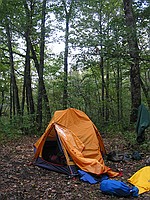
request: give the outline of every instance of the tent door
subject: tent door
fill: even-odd
[[[56,138],[55,142],[54,140],[52,141],[48,139],[50,138],[47,138],[43,146],[42,155],[42,157],[44,160],[54,164],[64,165],[62,166],[66,165],[66,160],[61,144],[57,134],[56,132]]]

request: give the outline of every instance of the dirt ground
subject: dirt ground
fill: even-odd
[[[92,185],[86,182],[82,182],[78,177],[73,179],[65,175],[43,169],[36,166],[30,165],[33,157],[33,144],[37,139],[36,135],[35,137],[27,136],[11,141],[3,142],[0,147],[0,200],[22,200],[20,199],[28,200],[49,200],[47,199],[54,200],[54,199],[61,200],[77,200],[82,199],[86,200],[115,199],[123,200],[130,199],[134,199],[133,197],[128,198],[120,197],[116,197],[104,194],[100,190],[100,184],[98,183]],[[128,177],[129,178],[137,171],[141,168],[147,165],[146,160],[148,159],[148,155],[144,153],[141,160],[139,161],[119,162],[105,161],[105,164],[110,167],[114,170],[121,171],[123,175],[121,177],[113,178],[116,180],[120,180],[126,183],[130,186],[127,182]],[[116,138],[110,139],[107,138],[107,141],[104,137],[104,141],[107,151],[119,149],[120,152],[124,152],[129,151],[129,146],[123,141],[120,142],[120,139]],[[147,192],[140,195],[136,199],[150,200],[150,192]]]

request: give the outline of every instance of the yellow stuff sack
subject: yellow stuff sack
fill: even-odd
[[[145,166],[147,167],[144,167],[137,171],[132,177],[128,179],[128,182],[136,186],[139,190],[139,194],[143,194],[142,193],[150,191],[150,166]]]

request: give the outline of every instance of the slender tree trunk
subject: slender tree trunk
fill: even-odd
[[[21,109],[21,114],[23,117],[24,114],[24,110],[25,100],[25,96],[26,82],[26,76],[24,72],[24,81],[23,85],[22,96]]]
[[[122,72],[119,64],[118,62],[117,69],[117,79],[116,77],[117,81],[117,87],[116,85],[117,94],[117,106],[118,118],[118,122],[122,121],[123,116],[123,112],[122,108],[123,110],[122,105]]]
[[[38,59],[37,61],[36,55],[33,48],[32,49],[32,53],[35,59],[35,63],[37,68],[39,78],[38,89],[38,95],[37,112],[37,119],[36,119],[38,127],[38,130],[41,130],[42,126],[42,116],[43,112],[42,99],[44,99],[45,110],[47,114],[47,118],[50,118],[51,116],[50,111],[49,102],[45,86],[43,78],[44,61],[44,57],[45,41],[45,26],[46,8],[46,1],[48,0],[43,0],[42,9],[42,13],[41,30],[41,34],[40,51],[40,62],[38,65]]]
[[[108,65],[106,69],[106,118],[105,119],[107,123],[109,120],[109,108],[108,104],[110,103],[109,96],[109,67],[108,69],[109,64],[106,65]]]
[[[101,97],[99,90],[99,86],[96,75],[95,71],[92,69],[92,66],[91,69],[94,77],[96,88],[97,86],[97,105],[98,103],[97,117],[98,121],[100,121],[101,117],[101,112],[100,105],[101,99],[100,95]]]
[[[67,86],[68,88],[68,45],[69,29],[69,16],[66,10],[66,22],[65,37],[65,45],[64,60],[64,84],[63,99],[63,108],[66,109],[67,107],[68,101],[67,103],[68,99],[68,91]]]
[[[28,28],[26,35],[26,43],[27,47],[26,52],[25,69],[25,73],[26,81],[25,80],[26,86],[26,93],[27,105],[29,109],[29,114],[33,114],[35,113],[34,104],[32,92],[31,81],[31,76],[30,72],[31,74],[30,63],[30,44],[28,40],[29,40],[29,34],[30,36],[29,30]]]
[[[68,88],[67,90],[68,84],[68,42],[69,26],[69,18],[70,17],[66,16],[66,25],[65,40],[65,45],[64,60],[64,85],[63,100],[63,108],[66,109],[67,107],[68,101],[67,103],[68,99]]]
[[[150,28],[149,26],[147,30],[148,34],[148,38],[149,50],[150,48]]]
[[[63,108],[66,109],[68,105],[68,51],[69,45],[68,47],[69,31],[69,24],[71,16],[74,0],[71,0],[71,4],[70,5],[69,10],[67,10],[67,6],[66,1],[62,0],[62,3],[64,7],[65,13],[66,26],[65,29],[65,45],[64,60],[64,84],[63,99]]]
[[[29,9],[26,0],[24,0],[24,6],[26,13],[26,28],[25,33],[26,45],[26,49],[25,64],[24,79],[23,94],[22,105],[24,105],[23,100],[24,102],[24,98],[26,95],[27,110],[29,114],[33,114],[35,113],[33,97],[32,93],[31,80],[30,58],[31,47],[30,42],[30,36],[32,29],[32,17],[31,13],[32,9],[32,4],[30,5],[31,7],[31,12]],[[24,109],[25,108],[22,108],[22,112]],[[24,93],[25,91],[25,95]]]
[[[99,9],[99,24],[100,40],[100,48],[99,52],[100,56],[100,63],[99,67],[100,65],[101,78],[102,82],[100,83],[102,83],[101,88],[102,86],[101,90],[101,94],[102,98],[101,96],[102,104],[102,124],[104,123],[105,119],[105,85],[104,70],[104,63],[103,48],[103,35],[102,20],[102,14],[103,2],[101,1],[99,5],[100,6]]]
[[[102,82],[102,99],[101,97],[102,101],[102,116],[104,122],[105,112],[105,102],[104,104],[105,98],[105,86],[104,71],[103,56],[101,56],[100,67]]]
[[[1,98],[0,111],[0,118],[2,115],[3,108],[4,100],[4,89],[2,89],[1,94]]]
[[[130,73],[131,91],[131,109],[130,122],[136,122],[137,118],[138,110],[139,105],[140,107],[141,101],[141,93],[140,80],[140,76],[139,57],[139,52],[137,39],[136,32],[136,27],[135,20],[133,12],[132,3],[134,1],[130,0],[123,0],[124,6],[125,17],[126,21],[127,29],[128,40],[130,59],[131,57],[130,66]]]
[[[40,51],[40,55],[39,72],[39,76],[38,91],[38,95],[37,112],[37,121],[36,119],[38,126],[38,130],[41,130],[42,126],[42,105],[43,89],[42,91],[43,87],[43,76],[44,60],[44,54],[45,38],[45,14],[46,4],[46,0],[43,0],[42,11],[41,29],[41,34]]]
[[[18,116],[20,113],[20,105],[18,91],[18,87],[16,81],[15,73],[14,70],[14,66],[13,53],[12,48],[11,37],[9,25],[8,19],[6,19],[6,29],[8,45],[9,54],[10,62],[10,98],[11,96],[10,101],[11,101],[10,104],[10,118],[12,118],[12,112],[15,115],[16,112]]]
[[[119,62],[117,65],[117,72],[116,83],[117,97],[117,118],[119,119],[117,119],[119,123],[120,119],[120,75]]]
[[[122,88],[122,70],[120,70],[120,118],[123,123],[123,104],[122,91],[123,91]]]

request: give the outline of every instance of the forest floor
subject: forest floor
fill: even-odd
[[[115,199],[124,200],[129,199],[122,197],[116,197],[104,194],[100,191],[100,187],[99,183],[95,184],[90,184],[86,182],[82,182],[78,177],[74,179],[70,179],[67,175],[61,174],[43,169],[36,166],[30,165],[33,157],[33,144],[37,141],[37,136],[23,136],[18,139],[13,140],[9,140],[1,142],[0,147],[0,199],[3,200],[22,200],[20,199],[29,200],[48,200],[48,199],[52,200],[56,199],[61,200],[77,200],[82,199],[86,200]],[[116,180],[120,180],[128,184],[127,179],[129,178],[137,171],[141,168],[147,165],[147,160],[149,156],[145,151],[140,161],[131,160],[128,162],[119,162],[105,161],[105,164],[110,167],[115,171],[116,170],[122,171],[123,176],[114,178]],[[108,153],[114,149],[119,149],[120,152],[129,152],[132,148],[121,138],[104,138],[104,142]],[[150,200],[150,192],[147,192],[140,195],[135,199],[139,199]],[[133,197],[128,198],[133,200]]]

